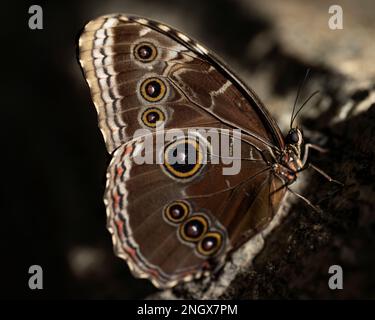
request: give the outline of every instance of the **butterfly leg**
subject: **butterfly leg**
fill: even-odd
[[[271,193],[272,194],[284,188],[287,188],[287,190],[297,197],[302,200],[310,207],[316,212],[321,213],[323,212],[320,208],[316,206],[309,200],[300,194],[294,191],[289,187],[291,183],[284,183],[283,185]],[[284,181],[283,178],[277,175],[278,178],[282,181]]]
[[[341,185],[339,186],[343,186],[345,185],[341,182],[331,177],[325,172],[321,169],[314,165],[310,163],[308,163],[308,164],[304,166],[299,170],[296,172],[298,173],[310,168],[314,169],[317,172],[327,179],[330,183],[331,182]]]
[[[311,203],[312,202],[308,200],[308,199],[294,191],[288,187],[287,186],[288,191],[289,191],[294,195],[302,200],[310,207],[315,211],[319,213],[320,213],[324,212],[318,207]]]
[[[310,163],[306,166],[309,167],[310,167],[319,173],[324,177],[330,182],[332,182],[338,184],[342,186],[344,186],[345,185],[341,182],[331,177],[321,169]]]
[[[330,150],[321,147],[317,145],[308,143],[304,145],[304,155],[302,160],[302,164],[304,168],[307,161],[309,152],[309,149],[313,149],[318,151],[322,153],[326,153]]]

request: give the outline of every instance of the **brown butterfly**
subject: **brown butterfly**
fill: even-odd
[[[301,130],[292,127],[285,138],[257,96],[204,47],[187,36],[166,25],[146,19],[118,14],[99,17],[86,25],[79,39],[79,60],[90,89],[92,98],[98,113],[99,123],[108,151],[113,157],[108,169],[105,198],[108,220],[108,228],[111,233],[116,254],[127,262],[135,277],[149,278],[155,286],[164,288],[199,277],[205,273],[214,272],[222,265],[229,253],[266,227],[277,211],[291,183],[295,181],[298,173],[306,168],[309,148],[322,149],[306,143],[302,157],[303,136]],[[146,150],[144,137],[134,136],[138,129],[148,129],[154,139],[165,133],[157,130],[161,123],[165,129],[180,129],[185,132],[190,128],[214,128],[222,133],[235,128],[241,129],[240,173],[233,175],[222,175],[223,163],[202,162],[173,164],[168,156],[177,154],[184,157],[190,152],[201,155],[201,143],[189,137],[172,141],[161,151],[165,163],[140,164],[135,161],[135,156],[141,153],[156,153],[156,148],[151,151]],[[237,138],[230,134],[231,141]]]

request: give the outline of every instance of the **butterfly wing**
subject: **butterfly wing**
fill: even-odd
[[[283,139],[279,129],[254,93],[248,89],[211,54],[202,46],[181,33],[165,25],[141,18],[134,18],[121,15],[99,17],[87,24],[79,40],[79,58],[99,116],[99,124],[106,142],[109,153],[132,138],[134,131],[145,125],[141,119],[142,111],[148,106],[164,106],[165,128],[180,127],[182,123],[186,126],[220,126],[224,124],[230,127],[239,128],[255,137],[265,145],[283,148]],[[141,93],[144,81],[155,76],[163,82],[163,94],[157,97],[148,97]],[[142,45],[146,45],[152,50],[149,58],[141,59]]]
[[[227,253],[260,230],[272,219],[285,192],[280,179],[274,175],[269,162],[284,145],[280,131],[254,94],[241,83],[214,57],[206,49],[183,34],[167,26],[149,20],[121,15],[111,15],[96,19],[87,24],[79,40],[79,52],[80,62],[91,91],[93,101],[98,112],[99,126],[102,131],[108,151],[114,155],[108,170],[105,201],[108,215],[108,227],[112,233],[117,254],[126,260],[136,276],[150,278],[157,287],[169,287],[182,280],[186,280],[220,266]],[[156,137],[165,134],[158,131],[160,124],[166,129],[181,129],[185,132],[188,127],[215,128],[220,132],[239,127],[246,135],[240,140],[242,159],[239,174],[223,176],[223,164],[212,163],[212,152],[208,164],[198,163],[196,167],[182,166],[176,168],[162,164],[139,164],[135,160],[141,154],[152,153],[155,159],[166,156],[181,141],[177,139],[160,151],[155,144]],[[146,148],[146,135],[137,137],[141,128],[153,131],[152,152]],[[191,139],[182,143],[200,151],[201,143],[211,147],[210,141],[195,143]],[[232,141],[237,139],[230,133]]]
[[[211,271],[219,267],[223,262],[227,253],[264,228],[272,218],[277,209],[277,202],[273,201],[274,196],[280,196],[284,193],[278,192],[270,196],[280,185],[276,183],[269,167],[265,163],[260,152],[247,143],[242,141],[241,152],[243,157],[240,174],[222,177],[223,164],[202,163],[199,169],[189,177],[188,181],[172,176],[164,164],[141,164],[136,160],[137,156],[154,152],[153,158],[157,158],[166,154],[165,150],[178,143],[179,139],[167,143],[165,149],[158,150],[155,142],[157,138],[152,139],[152,148],[146,146],[148,140],[142,137],[130,141],[116,150],[107,173],[106,203],[108,218],[108,227],[112,234],[117,255],[125,259],[136,276],[150,278],[157,287],[170,287],[180,281],[198,277],[205,271]],[[189,225],[202,231],[195,237],[189,235]],[[181,215],[172,214],[179,208]]]

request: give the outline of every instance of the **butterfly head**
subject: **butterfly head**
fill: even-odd
[[[296,160],[301,158],[301,149],[303,142],[303,134],[302,130],[297,127],[293,128],[291,128],[285,138],[285,144],[286,142],[285,150],[289,158],[292,157],[292,159]]]
[[[286,143],[284,151],[280,161],[280,165],[277,165],[277,173],[284,177],[288,183],[292,183],[296,180],[297,174],[303,165],[301,159],[301,147],[303,143],[303,135],[302,130],[297,127],[295,128],[291,128],[285,138],[285,143]]]
[[[285,139],[287,145],[293,145],[300,148],[303,142],[303,134],[301,130],[297,127],[295,128],[291,128],[288,133]]]

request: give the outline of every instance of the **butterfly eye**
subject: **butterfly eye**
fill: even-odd
[[[171,222],[175,224],[183,221],[188,215],[190,211],[188,204],[183,201],[174,201],[166,207],[164,211],[164,215],[167,220],[167,221]]]
[[[140,61],[145,63],[153,61],[155,59],[157,55],[157,51],[156,47],[152,44],[148,42],[143,42],[139,44],[134,48],[134,55],[136,59]]]
[[[205,256],[211,256],[215,254],[220,248],[222,243],[222,237],[221,233],[217,232],[208,232],[199,242],[197,246],[197,249],[199,253]]]
[[[299,142],[300,137],[297,131],[295,130],[291,130],[288,134],[286,138],[286,142],[289,144],[295,144]]]
[[[166,92],[166,86],[163,81],[157,78],[149,78],[144,81],[141,85],[141,94],[144,99],[150,102],[155,102],[159,101],[165,96]]]
[[[174,142],[167,146],[164,152],[164,167],[167,171],[172,177],[179,178],[190,178],[194,176],[202,168],[203,164],[203,154],[198,142],[194,140],[190,139],[185,139]]]
[[[189,242],[198,242],[207,231],[208,227],[208,222],[204,216],[198,215],[194,215],[183,223],[180,227],[179,229],[179,233],[182,239]]]
[[[164,122],[166,117],[165,116],[164,112],[158,108],[148,108],[142,113],[141,118],[142,121],[147,127],[154,128],[156,127],[158,123],[162,123]]]

